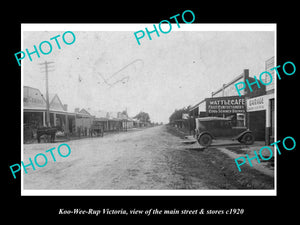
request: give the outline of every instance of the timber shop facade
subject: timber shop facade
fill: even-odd
[[[46,127],[46,111],[47,113],[46,101],[43,95],[40,90],[32,87],[24,86],[23,89],[23,113],[24,135],[24,140],[32,138],[32,130],[41,127]],[[49,105],[50,125],[51,127],[55,126],[64,132],[71,133],[75,132],[75,123],[76,113],[72,113],[67,111],[67,105],[62,103],[57,94],[48,96],[50,100]]]
[[[260,89],[256,86],[252,86],[253,91],[251,92],[248,86],[243,90],[240,97],[238,94],[234,84],[242,81],[246,83],[246,79],[248,79],[250,83],[255,81],[254,77],[249,77],[249,69],[244,69],[242,73],[227,83],[222,85],[223,86],[216,91],[211,93],[211,97],[205,98],[191,108],[189,114],[191,118],[196,118],[200,117],[213,116],[218,117],[231,118],[234,126],[237,127],[247,127],[252,130],[256,141],[264,141],[267,145],[274,142],[275,119],[275,88],[274,84],[266,86],[260,83]],[[265,62],[265,69],[268,70],[274,67],[274,56]],[[271,77],[266,76],[263,80],[266,84]],[[274,71],[273,70],[272,75],[275,80]],[[190,127],[194,130],[194,125]]]

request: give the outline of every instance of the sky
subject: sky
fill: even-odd
[[[22,61],[23,77],[23,85],[37,88],[45,94],[45,78],[44,67],[38,64],[47,61],[54,62],[49,70],[49,93],[57,93],[63,104],[68,104],[68,111],[74,112],[74,108],[90,108],[94,110],[113,111],[122,111],[127,109],[128,115],[132,117],[141,111],[149,113],[151,121],[166,123],[174,110],[190,105],[194,105],[204,99],[211,96],[211,92],[218,90],[223,85],[242,73],[244,69],[249,69],[250,76],[258,75],[265,70],[265,61],[273,56],[275,51],[274,32],[270,31],[182,31],[178,30],[165,34],[160,33],[160,38],[154,32],[150,41],[146,36],[140,41],[142,45],[138,45],[132,31],[73,31],[77,40],[72,44],[67,46],[61,39],[63,33],[68,30],[68,26],[64,31],[23,31],[23,52],[27,47],[30,53],[33,49],[33,45],[39,46],[42,41],[49,41],[52,45],[52,52],[47,55],[40,54],[40,59],[35,54],[31,55],[32,61],[26,58]],[[55,41],[49,39],[60,34],[58,40],[62,49],[57,48]],[[66,41],[72,41],[72,35],[66,35]],[[42,49],[47,52],[47,45],[45,44]]]

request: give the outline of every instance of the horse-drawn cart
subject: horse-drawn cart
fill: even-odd
[[[37,139],[38,143],[40,143],[40,139],[43,134],[46,138],[48,143],[49,142],[54,143],[55,139],[56,133],[58,130],[58,128],[54,127],[41,127],[37,128]]]
[[[104,130],[102,125],[94,122],[91,126],[90,131],[90,135],[93,136],[99,136],[103,137],[104,135]]]

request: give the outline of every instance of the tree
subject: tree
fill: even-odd
[[[187,113],[189,113],[190,106],[186,107],[184,107],[178,110],[176,108],[175,110],[171,115],[169,118],[169,122],[171,123],[177,120],[181,120],[182,118],[182,114]]]
[[[132,118],[140,120],[142,122],[149,122],[150,124],[150,117],[148,113],[140,111],[142,112],[139,113],[135,116]]]

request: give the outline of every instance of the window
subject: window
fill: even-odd
[[[236,126],[239,127],[245,127],[245,114],[241,114],[237,113],[237,122]]]

